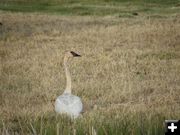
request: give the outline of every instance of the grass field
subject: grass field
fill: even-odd
[[[160,13],[162,15],[177,14],[175,13],[180,12],[180,1],[178,0],[90,0],[37,0],[7,0],[1,0],[0,4],[0,8],[1,10],[26,12],[44,12],[53,14],[68,15],[82,15],[80,16],[89,15],[99,15],[97,16],[113,15],[123,17],[132,17],[132,13],[136,13],[150,15],[156,15]]]
[[[160,0],[152,2],[147,0],[146,5],[152,6],[155,11],[151,12],[147,12],[141,2],[135,1],[136,5],[126,2],[93,0],[92,2],[84,1],[50,1],[46,1],[48,6],[47,10],[42,10],[32,5],[33,1],[29,2],[33,10],[24,8],[24,0],[19,1],[22,5],[15,5],[16,2],[8,1],[0,2],[0,77],[0,134],[5,135],[163,135],[165,130],[164,125],[164,120],[169,119],[180,119],[180,14],[178,5],[178,1],[172,1],[168,0],[164,3]],[[56,97],[62,93],[65,87],[65,76],[62,62],[64,54],[66,50],[74,50],[83,56],[78,59],[74,59],[71,64],[71,72],[73,79],[73,93],[81,97],[85,108],[81,118],[75,120],[71,120],[65,116],[60,116],[55,113],[53,104]],[[53,3],[61,3],[72,8],[62,11],[57,10],[49,10],[49,6]],[[87,14],[84,14],[85,9],[92,6],[92,10],[89,10]],[[73,6],[79,7],[75,12]],[[136,16],[131,14],[135,12],[139,14]],[[126,11],[126,14],[118,12],[122,11]],[[40,0],[40,5],[45,4]],[[109,13],[106,8],[110,8]],[[101,9],[103,13],[98,13]],[[128,5],[130,9],[126,9]]]

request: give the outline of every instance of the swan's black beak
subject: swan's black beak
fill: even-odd
[[[71,55],[72,53],[73,57],[80,57],[82,56],[78,54],[72,51],[71,50]]]

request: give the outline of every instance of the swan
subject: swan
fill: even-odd
[[[71,83],[71,78],[70,73],[68,67],[68,61],[74,57],[80,57],[82,56],[72,51],[68,52],[66,52],[64,58],[64,64],[66,79],[66,87],[62,95],[58,96],[56,100],[55,101],[55,111],[59,114],[65,113],[66,114],[72,118],[77,118],[81,114],[83,107],[83,105],[80,97],[76,96],[72,94]]]

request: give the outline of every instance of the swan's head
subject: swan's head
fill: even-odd
[[[73,51],[70,51],[71,58],[72,57],[80,57],[82,56]]]
[[[73,51],[69,51],[65,53],[65,57],[70,58],[76,57],[80,57],[82,56],[77,53]]]
[[[81,55],[73,51],[67,51],[65,54],[64,61],[65,63],[75,57],[81,57]]]

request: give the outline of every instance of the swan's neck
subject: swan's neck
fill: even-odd
[[[71,94],[71,77],[69,69],[67,63],[68,62],[68,58],[65,57],[64,61],[64,65],[66,78],[66,88],[64,92],[65,93]]]

